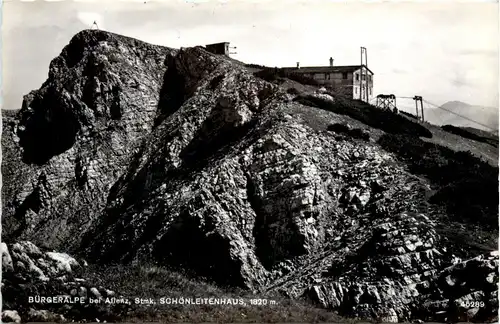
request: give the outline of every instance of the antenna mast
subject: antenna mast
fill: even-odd
[[[367,50],[365,47],[361,47],[361,66],[360,87],[360,96],[362,101],[364,100],[363,97],[367,97],[366,98],[366,102],[369,102],[369,94],[368,89],[369,91],[368,76],[368,72],[366,69],[368,68],[367,61]],[[363,87],[363,79],[365,82],[365,87]],[[364,53],[364,57],[363,59],[363,55]],[[363,95],[364,92],[364,96]]]

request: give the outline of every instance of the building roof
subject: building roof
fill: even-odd
[[[361,68],[361,65],[350,65],[348,66],[329,66],[307,67],[301,67],[298,69],[295,67],[285,67],[281,69],[292,72],[303,73],[334,73],[353,72]],[[372,75],[374,74],[371,70],[364,65],[363,65]]]
[[[204,46],[218,46],[228,44],[231,42],[220,42],[218,43],[207,44]]]

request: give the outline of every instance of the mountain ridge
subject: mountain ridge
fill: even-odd
[[[311,92],[308,97],[293,96],[276,84],[257,78],[241,65],[198,47],[179,50],[151,45],[99,31],[80,32],[50,65],[49,78],[36,90],[26,95],[17,119],[3,118],[4,181],[2,223],[4,230],[2,255],[12,254],[13,267],[6,275],[9,291],[20,292],[19,277],[41,291],[49,288],[65,295],[67,290],[53,285],[56,272],[46,284],[35,273],[52,271],[32,259],[41,254],[32,245],[72,254],[104,268],[114,262],[122,265],[153,263],[187,270],[225,286],[236,286],[262,295],[272,292],[293,298],[306,298],[347,317],[393,322],[417,319],[462,319],[468,316],[478,320],[494,319],[498,256],[494,254],[495,200],[492,176],[499,169],[463,152],[455,152],[426,142],[406,129],[389,126],[400,118],[357,102]],[[29,306],[13,293],[5,297],[10,308],[18,304],[21,316],[29,318]],[[474,299],[480,293],[487,306],[471,315],[462,304]],[[454,197],[480,185],[489,194],[462,200]],[[457,241],[449,228],[469,237],[478,245],[471,249],[467,240]],[[75,314],[54,306],[53,312],[75,319]],[[483,274],[475,282],[467,282],[468,271]],[[407,121],[416,130],[424,131],[426,127]],[[378,118],[364,124],[371,115]],[[476,218],[465,215],[473,210]],[[443,231],[439,224],[450,225]]]

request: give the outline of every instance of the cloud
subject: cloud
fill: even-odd
[[[393,68],[395,69],[392,69],[392,72],[396,74],[407,74],[411,73],[409,71],[397,68]]]
[[[456,76],[458,77],[455,78],[451,81],[454,86],[458,88],[467,87],[471,86],[468,81],[464,78]]]
[[[459,55],[466,56],[484,56],[493,58],[498,59],[498,56],[499,52],[494,50],[490,50],[472,49],[466,49],[459,52]]]

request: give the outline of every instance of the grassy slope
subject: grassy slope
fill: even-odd
[[[440,127],[432,125],[425,126],[433,133],[433,138],[426,141],[443,146],[455,151],[471,152],[475,156],[484,160],[493,166],[498,166],[498,148],[487,143],[475,141],[475,140],[466,138],[443,130]]]
[[[151,266],[128,266],[116,265],[111,267],[101,268],[94,266],[89,267],[83,275],[97,286],[102,285],[119,292],[131,300],[135,298],[153,298],[157,303],[153,305],[135,305],[119,320],[131,322],[158,321],[167,322],[237,322],[241,323],[298,322],[333,322],[352,323],[352,320],[344,319],[333,313],[316,307],[305,301],[293,301],[281,296],[274,295],[265,297],[254,295],[250,292],[237,289],[220,287],[205,280],[192,278],[189,274],[183,274],[165,267]],[[247,306],[219,305],[170,305],[160,304],[160,297],[173,298],[219,298],[242,299],[246,302]],[[249,305],[249,300],[261,297],[268,299],[268,305]]]
[[[449,125],[439,126],[427,122],[422,124],[433,134],[432,138],[421,138],[428,142],[443,146],[455,151],[460,151],[469,152],[475,156],[484,160],[494,166],[498,166],[498,138],[493,134],[477,129],[465,127],[458,127]],[[402,112],[400,113],[415,123],[417,120],[415,116],[406,112]]]
[[[487,143],[494,147],[498,148],[498,141],[499,143],[498,135],[481,130],[470,127],[458,127],[451,125],[445,125],[440,128],[450,133],[454,134],[470,139],[474,140],[478,142]]]

